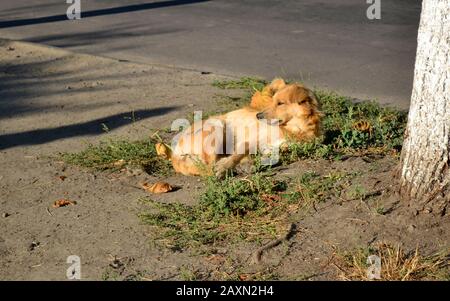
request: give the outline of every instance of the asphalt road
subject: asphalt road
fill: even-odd
[[[317,87],[334,90],[361,99],[369,98],[407,108],[412,87],[417,31],[420,13],[420,0],[381,0],[381,20],[368,20],[366,16],[367,0],[221,0],[201,1],[163,0],[155,1],[81,0],[83,19],[71,21],[66,19],[65,15],[68,4],[63,0],[15,0],[0,2],[0,37],[38,42],[82,52],[135,61],[178,66],[223,74],[261,76],[267,78],[278,76],[299,79]]]

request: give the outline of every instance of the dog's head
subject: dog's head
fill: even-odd
[[[303,139],[312,138],[319,135],[321,114],[319,110],[319,104],[313,92],[309,89],[298,83],[294,83],[283,86],[274,93],[272,100],[269,106],[257,114],[257,119],[264,119],[271,123],[278,122],[281,127],[295,137]]]

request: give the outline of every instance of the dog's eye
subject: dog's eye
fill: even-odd
[[[281,101],[277,101],[277,105],[282,105],[284,103]]]

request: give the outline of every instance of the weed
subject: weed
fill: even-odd
[[[61,154],[61,158],[68,164],[91,168],[98,170],[118,170],[126,166],[142,166],[148,173],[166,175],[170,173],[171,168],[169,162],[162,160],[156,155],[154,140],[146,140],[131,142],[123,140],[109,140],[101,142],[97,145],[89,144],[85,150],[77,153],[65,153]]]
[[[369,264],[367,262],[368,255],[375,255],[379,257],[381,261],[380,280],[388,280],[395,281],[399,280],[444,279],[448,279],[449,275],[448,267],[449,267],[450,252],[448,249],[442,252],[429,256],[421,256],[416,248],[415,252],[406,253],[398,246],[392,246],[391,244],[379,243],[376,247],[364,248],[336,255],[335,265],[339,270],[339,278],[346,280],[369,280],[368,273]]]
[[[365,199],[367,195],[367,191],[364,187],[359,184],[357,184],[351,187],[350,188],[347,194],[347,196],[351,199],[356,199],[363,200]]]
[[[154,231],[162,234],[157,239],[173,250],[178,250],[197,246],[215,244],[226,240],[230,241],[245,240],[252,241],[275,237],[284,230],[287,215],[293,210],[281,193],[287,187],[285,182],[275,180],[263,174],[257,174],[250,177],[242,178],[229,177],[222,181],[212,178],[207,178],[205,191],[201,194],[199,204],[192,206],[174,203],[170,204],[163,204],[146,199],[142,200],[157,211],[146,213],[140,216],[143,222],[156,227],[161,231]]]
[[[297,179],[294,191],[290,192],[287,197],[290,203],[298,203],[303,208],[312,208],[316,203],[325,201],[331,197],[339,197],[343,189],[342,185],[340,185],[341,180],[354,176],[351,174],[333,173],[323,176],[321,176],[314,172],[306,172]]]
[[[242,178],[228,177],[221,181],[213,177],[207,178],[205,182],[206,186],[198,204],[194,206],[187,206],[179,203],[163,204],[148,199],[142,200],[154,210],[140,215],[143,222],[159,229],[154,233],[161,233],[155,238],[173,250],[181,250],[186,248],[217,244],[226,241],[236,241],[240,240],[255,241],[276,237],[284,232],[290,216],[300,210],[307,209],[317,201],[324,201],[334,194],[339,194],[342,189],[337,183],[349,175],[333,174],[322,176],[313,173],[306,173],[299,178],[296,187],[293,191],[287,191],[287,182],[273,179],[267,173],[257,173],[251,176]]]
[[[360,149],[381,148],[387,151],[399,151],[401,147],[407,118],[406,112],[399,111],[391,108],[384,107],[374,102],[362,102],[356,103],[347,97],[340,96],[334,93],[326,92],[320,90],[315,92],[321,105],[322,110],[325,115],[323,119],[324,143],[339,149]]]
[[[386,210],[385,210],[384,206],[382,206],[377,200],[375,210],[377,214],[382,215],[386,214]]]
[[[194,270],[189,269],[188,267],[182,266],[179,268],[180,278],[184,281],[194,281],[199,280],[198,273]]]
[[[104,281],[119,281],[120,275],[117,271],[115,271],[109,267],[102,273],[101,278]]]
[[[282,151],[280,159],[283,164],[288,164],[297,161],[301,159],[312,158],[322,158],[327,159],[334,155],[336,155],[331,145],[323,144],[322,139],[319,138],[313,141],[303,142],[290,142],[287,149]]]
[[[265,80],[251,77],[243,77],[240,79],[236,80],[214,81],[212,85],[221,89],[243,89],[262,90],[267,83]]]
[[[201,196],[200,203],[205,210],[208,210],[213,217],[220,217],[232,214],[242,216],[251,211],[258,211],[264,208],[266,204],[262,198],[264,196],[274,194],[286,189],[286,183],[269,179],[262,174],[256,174],[249,179],[245,178],[237,179],[230,177],[221,182],[214,177],[208,177],[206,181],[206,190]]]

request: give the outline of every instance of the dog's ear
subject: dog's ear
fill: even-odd
[[[280,78],[276,78],[272,80],[272,81],[268,86],[272,93],[273,94],[275,93],[286,86],[286,84],[284,80]]]
[[[318,102],[316,97],[313,91],[310,89],[300,84],[299,84],[295,86],[295,90],[292,94],[292,99],[294,99],[300,104],[307,103],[314,107],[318,108]]]
[[[272,101],[272,95],[268,93],[265,93],[265,91],[261,92],[260,91],[256,91],[252,97],[251,100],[250,107],[258,110],[262,110],[266,108],[271,105]]]
[[[286,84],[284,80],[280,78],[275,78],[269,85],[265,86],[263,90],[261,91],[256,91],[252,97],[250,105],[250,107],[260,110],[264,109],[273,104],[273,95],[278,91],[286,86]]]

